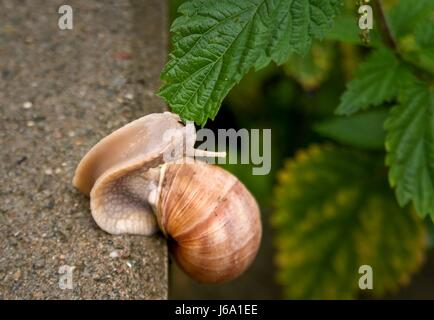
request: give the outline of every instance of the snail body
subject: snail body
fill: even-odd
[[[196,135],[185,129],[175,114],[167,113],[153,114],[141,118],[117,130],[94,146],[81,161],[75,173],[73,184],[85,194],[90,194],[92,215],[96,223],[104,230],[113,234],[132,234],[151,235],[160,230],[169,240],[170,251],[181,268],[191,277],[201,282],[215,283],[228,281],[242,274],[255,258],[260,244],[262,231],[258,206],[254,198],[242,183],[234,176],[220,167],[198,161],[180,162],[175,161],[165,162],[164,153],[183,141],[194,141],[196,136],[185,139],[189,135]],[[170,129],[180,133],[168,141],[162,141],[163,132]]]

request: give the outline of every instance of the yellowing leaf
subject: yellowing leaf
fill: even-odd
[[[361,292],[357,283],[361,276],[358,272],[360,265],[370,265],[373,270],[373,291],[369,290],[375,297],[395,289],[401,284],[406,283],[411,275],[421,264],[425,245],[425,231],[421,219],[409,210],[400,208],[388,186],[384,165],[369,155],[330,146],[319,146],[315,145],[298,153],[279,173],[274,202],[276,207],[271,220],[275,230],[276,262],[278,269],[278,281],[283,285],[285,298],[310,299],[344,299],[355,298]]]
[[[303,56],[295,55],[291,56],[287,62],[283,66],[286,73],[294,78],[303,86],[305,90],[312,90],[318,87],[327,77],[332,67],[334,55],[334,47],[329,43],[314,43],[312,46],[310,52]]]

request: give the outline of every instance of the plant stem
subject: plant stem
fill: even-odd
[[[382,0],[374,0],[373,4],[374,10],[375,21],[379,27],[380,35],[385,45],[393,51],[401,60],[412,68],[415,72],[417,78],[424,81],[428,82],[432,82],[432,74],[428,71],[422,68],[413,61],[409,59],[404,55],[400,51],[397,42],[388,22],[385,13],[383,5]]]
[[[394,51],[397,51],[397,45],[396,40],[391,30],[386,17],[384,10],[383,5],[381,0],[375,0],[373,4],[374,8],[374,13],[376,17],[376,21],[379,27],[381,37],[382,37],[384,42],[388,47]]]

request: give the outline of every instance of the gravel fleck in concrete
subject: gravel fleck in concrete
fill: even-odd
[[[158,86],[158,77],[167,52],[167,4],[160,0],[114,0],[110,1],[80,0],[68,1],[74,11],[74,30],[62,31],[57,28],[58,8],[65,2],[60,0],[0,0],[0,259],[0,299],[167,299],[168,274],[166,242],[161,235],[150,237],[109,235],[98,228],[91,217],[88,199],[72,187],[71,182],[75,167],[89,148],[108,133],[134,119],[148,113],[163,110],[165,105],[153,94]],[[73,267],[73,289],[59,289],[59,269],[65,265]]]

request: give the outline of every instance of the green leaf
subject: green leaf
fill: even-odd
[[[347,86],[347,89],[341,97],[341,101],[336,111],[337,114],[344,114],[348,115],[360,110],[364,110],[370,107],[377,106],[385,102],[390,101],[397,96],[399,88],[407,82],[411,75],[405,66],[400,63],[393,53],[386,49],[382,48],[373,52],[360,66],[356,72],[355,77]]]
[[[333,26],[326,36],[326,40],[327,39],[345,42],[353,44],[361,44],[360,36],[359,35],[360,29],[358,28],[357,19],[354,15],[346,14],[345,15],[341,15],[336,18]]]
[[[418,49],[416,53],[418,62],[421,67],[429,71],[434,74],[434,13],[432,18],[423,21],[417,26],[415,34],[415,38],[417,43]]]
[[[361,31],[358,26],[358,17],[353,14],[345,13],[347,14],[342,14],[336,17],[334,24],[332,28],[324,38],[328,40],[333,40],[350,44],[357,45],[362,45],[360,34]],[[374,28],[373,30],[370,30],[369,35],[370,40],[369,42],[369,46],[374,47],[378,47],[381,43],[381,39],[377,29]]]
[[[400,53],[404,60],[410,64],[416,66],[420,69],[427,71],[434,75],[434,11],[432,17],[423,19],[416,24],[413,32],[399,38],[397,42]]]
[[[434,50],[434,15],[431,19],[422,21],[423,22],[419,23],[416,29],[415,36],[416,34],[416,39],[420,46],[424,48],[425,49]]]
[[[426,235],[422,220],[410,210],[399,208],[388,185],[382,162],[365,154],[328,146],[311,146],[305,151],[299,152],[293,160],[289,161],[278,176],[278,184],[274,201],[276,208],[271,220],[275,230],[276,261],[278,268],[278,280],[283,286],[285,298],[300,299],[345,299],[356,298],[359,292],[358,281],[361,276],[358,272],[360,265],[368,265],[372,267],[374,280],[373,290],[369,290],[369,294],[380,296],[387,292],[396,290],[399,285],[408,282],[410,276],[421,264],[425,247]]]
[[[387,133],[386,142],[387,157],[386,162],[389,167],[389,180],[392,187],[396,187],[396,193],[399,204],[403,206],[411,201],[419,214],[423,216],[429,214],[434,221],[434,90],[423,84],[415,83],[403,91],[399,99],[399,105],[393,108],[385,124]]]
[[[186,120],[193,120],[199,124],[204,125],[208,118],[214,119],[223,99],[234,85],[253,67],[262,68],[272,60],[279,64],[283,63],[291,52],[305,52],[314,37],[321,38],[331,25],[342,0],[255,0],[247,1],[225,0],[192,0],[180,6],[179,10],[182,15],[173,22],[171,29],[173,36],[172,40],[174,49],[169,56],[169,60],[162,72],[161,77],[165,82],[158,94],[171,106],[172,110]]]
[[[412,33],[419,22],[424,19],[428,17],[434,13],[434,1],[430,0],[400,0],[392,8],[388,14],[388,21],[393,32],[396,37],[401,37],[408,33]]]
[[[324,136],[335,140],[341,143],[352,146],[369,149],[384,149],[385,141],[385,132],[383,128],[383,125],[388,115],[388,110],[374,110],[345,117],[340,116],[331,118],[314,125],[314,130]]]

